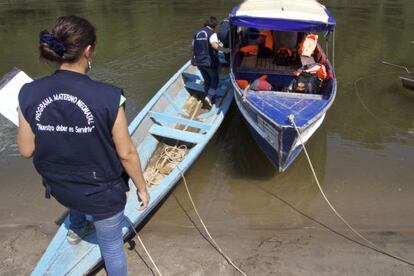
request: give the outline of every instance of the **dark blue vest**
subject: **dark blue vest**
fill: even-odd
[[[223,43],[224,47],[229,47],[229,41],[230,25],[229,20],[227,17],[225,20],[224,18],[220,25],[219,30],[217,33],[218,39]]]
[[[35,136],[35,149],[33,161],[36,169],[42,177],[46,190],[65,206],[93,216],[97,219],[107,218],[123,210],[126,202],[125,192],[128,190],[127,177],[117,155],[111,132],[118,112],[121,93],[121,88],[91,80],[88,76],[74,72],[59,69],[55,74],[35,81],[23,86],[19,95],[19,104],[24,117],[29,123]]]
[[[193,36],[193,50],[192,65],[204,67],[209,67],[216,68],[219,64],[218,60],[217,53],[212,47],[210,43],[210,38],[215,32],[207,27],[203,27],[203,28],[196,32]]]

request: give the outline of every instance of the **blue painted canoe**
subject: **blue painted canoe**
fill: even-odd
[[[232,53],[231,58],[231,80],[234,87],[235,100],[240,111],[245,119],[254,139],[273,165],[281,172],[286,170],[302,150],[302,144],[295,129],[288,118],[292,115],[305,144],[323,122],[327,111],[335,99],[337,86],[334,71],[325,53],[318,44],[311,57],[300,56],[296,59],[292,59],[288,64],[278,63],[276,58],[278,49],[289,48],[294,51],[303,37],[308,33],[313,33],[323,31],[329,34],[334,31],[335,21],[325,7],[316,1],[308,0],[289,1],[263,0],[259,2],[247,0],[240,5],[233,9],[230,19]],[[295,79],[294,72],[303,66],[322,63],[326,68],[328,78],[324,81],[319,91],[313,94],[307,93],[292,92],[289,88]],[[247,45],[255,45],[259,30],[271,30],[274,42],[272,56],[267,57],[256,55],[247,56],[240,53],[239,49]],[[267,75],[268,81],[272,86],[271,91],[253,91],[250,86],[241,89],[237,80],[244,80],[251,83],[262,75]]]
[[[195,105],[199,106],[196,96],[202,96],[203,88],[201,75],[197,68],[192,66],[187,62],[155,95],[130,124],[129,129],[130,133],[139,153],[142,167],[147,169],[156,158],[160,148],[166,144],[181,145],[186,145],[188,150],[181,162],[168,174],[161,177],[156,185],[152,185],[149,189],[151,200],[148,208],[143,211],[137,211],[138,204],[134,185],[130,183],[131,193],[130,191],[124,215],[136,226],[142,223],[160,203],[174,186],[181,178],[180,171],[184,173],[192,164],[200,154],[221,124],[233,98],[232,86],[228,74],[221,75],[216,103],[210,110],[200,109],[198,113],[192,111]],[[101,254],[94,234],[89,235],[77,245],[71,245],[65,240],[68,229],[69,220],[66,218],[35,268],[31,275],[83,275],[87,274],[102,262]],[[133,231],[125,219],[123,230],[124,237],[127,238]]]

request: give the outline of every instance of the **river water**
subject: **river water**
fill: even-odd
[[[337,21],[335,40],[335,68],[338,81],[338,95],[323,124],[307,145],[313,163],[322,186],[331,202],[344,217],[374,243],[392,253],[414,262],[414,93],[402,87],[398,78],[405,70],[383,64],[382,60],[404,66],[414,72],[414,0],[359,0],[324,1]],[[248,275],[414,275],[412,267],[361,246],[340,235],[359,241],[335,216],[321,197],[304,154],[300,155],[290,168],[282,174],[277,173],[257,147],[234,104],[220,129],[186,176],[197,205],[212,233],[223,248]],[[154,94],[189,58],[191,35],[208,15],[224,18],[239,1],[178,0],[174,1],[98,1],[0,0],[0,76],[17,66],[35,79],[54,71],[53,67],[39,61],[37,50],[39,31],[49,27],[59,15],[74,14],[88,18],[98,29],[97,51],[91,74],[93,78],[121,86],[127,95],[127,113],[130,121]],[[52,200],[45,200],[40,179],[29,160],[20,159],[17,152],[15,127],[4,118],[0,118],[0,259],[0,275],[19,275],[29,273],[52,237],[65,209]],[[165,275],[236,275],[234,271],[200,234],[193,225],[198,225],[183,186],[181,182],[140,232]],[[133,250],[128,252],[130,272],[151,276],[151,271]]]

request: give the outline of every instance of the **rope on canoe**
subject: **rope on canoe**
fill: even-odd
[[[390,253],[374,244],[374,243],[370,241],[361,234],[346,221],[342,216],[334,207],[328,199],[323,190],[321,186],[317,176],[310,158],[300,132],[295,122],[293,113],[287,117],[293,125],[297,133],[302,146],[306,156],[314,178],[317,185],[324,199],[329,206],[335,214],[350,230],[364,241],[368,243],[376,251],[390,257],[400,261],[411,266],[414,266],[414,263],[413,263],[395,255]]]
[[[143,242],[135,228],[133,224],[128,217],[125,216],[126,219],[130,225],[130,226],[133,230],[136,235],[137,238],[142,247],[150,260],[152,264],[157,272],[159,276],[163,276],[158,267],[155,263],[153,259]]]

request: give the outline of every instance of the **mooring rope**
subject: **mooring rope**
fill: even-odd
[[[188,195],[191,203],[196,214],[206,233],[216,248],[226,260],[229,264],[233,266],[239,273],[245,276],[246,276],[246,273],[244,272],[236,265],[234,263],[230,258],[231,257],[227,256],[211,235],[209,231],[199,213],[194,202],[190,192],[185,178],[181,170],[180,170],[178,166],[177,168],[180,172],[182,178]]]
[[[188,185],[184,176],[181,170],[177,165],[181,162],[187,152],[187,148],[184,144],[180,146],[169,146],[165,147],[161,155],[157,161],[154,171],[155,171],[155,174],[159,173],[162,168],[158,166],[164,166],[166,162],[172,163],[179,172],[182,178],[189,198],[193,208],[201,224],[214,246],[225,259],[231,265],[239,272],[245,276],[247,275],[236,265],[234,263],[224,252],[212,236],[209,231],[200,215],[189,190]]]
[[[353,84],[354,86],[354,90],[357,96],[358,100],[364,109],[376,120],[380,123],[386,124],[387,125],[392,128],[396,129],[402,132],[406,132],[407,131],[394,125],[376,116],[374,112],[370,110],[363,100],[359,92],[358,83],[363,80],[371,78],[375,78],[379,76],[382,76],[386,75],[395,74],[394,72],[388,72],[386,73],[372,74],[372,75],[361,77],[355,80]]]
[[[137,238],[142,247],[150,260],[152,264],[157,272],[159,276],[163,276],[163,275],[160,271],[158,267],[154,261],[151,255],[144,244],[138,233],[135,228],[135,227],[128,217],[125,216],[125,218],[136,235]]]
[[[403,69],[405,69],[405,70],[408,74],[412,74],[411,73],[408,69],[407,67],[396,64],[391,63],[386,61],[382,61],[382,63],[388,65]]]
[[[314,178],[319,189],[324,199],[335,214],[351,231],[363,240],[372,246],[376,251],[393,258],[409,265],[414,266],[414,263],[413,263],[395,255],[390,253],[374,244],[374,243],[370,241],[366,238],[350,225],[334,207],[328,199],[323,190],[321,186],[317,176],[310,158],[305,145],[302,139],[301,134],[295,122],[293,113],[287,117],[293,125],[297,133],[302,146],[306,156]]]

